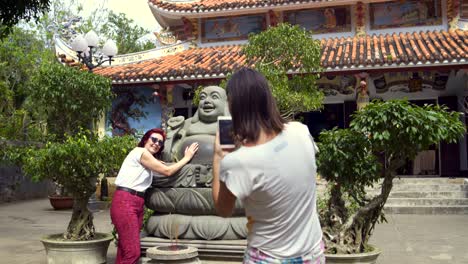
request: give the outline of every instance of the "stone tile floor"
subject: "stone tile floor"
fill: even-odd
[[[387,215],[389,223],[378,224],[371,242],[381,248],[383,252],[379,258],[378,264],[402,263],[421,264],[464,264],[468,263],[468,215]],[[46,234],[64,232],[72,211],[53,211],[47,199],[40,199],[29,201],[0,204],[0,263],[39,264],[46,264],[45,251],[39,240],[42,235]],[[100,232],[110,232],[112,228],[108,211],[101,211],[94,214],[96,230]],[[108,254],[108,263],[114,263],[116,251],[115,245],[111,244]]]

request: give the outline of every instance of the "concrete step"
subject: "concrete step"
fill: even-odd
[[[437,191],[440,192],[463,191],[468,191],[468,185],[454,184],[397,184],[399,185],[394,185],[392,189],[392,192],[404,191],[412,191],[429,192],[433,192]],[[367,189],[366,191],[371,192],[379,191],[380,189],[380,185],[379,187],[375,187]]]
[[[420,178],[396,178],[393,182],[393,187],[388,200],[385,206],[385,212],[392,214],[468,214],[468,180],[461,178],[454,179],[437,177],[431,178]],[[380,194],[381,181],[372,187],[365,189],[370,197]],[[319,195],[325,192],[325,184],[318,185]]]
[[[459,205],[457,206],[396,206],[386,205],[384,208],[385,213],[392,214],[468,214],[468,206]]]
[[[416,191],[392,191],[390,194],[389,198],[468,198],[468,192],[464,191],[441,192],[439,191],[426,192]],[[378,194],[376,193],[369,193],[372,194]]]
[[[396,178],[392,181],[394,185],[403,184],[453,184],[465,184],[467,179],[463,178],[457,178],[435,177],[426,177],[422,178],[422,177],[415,176],[413,177],[406,177]]]
[[[389,198],[386,203],[386,205],[393,206],[454,206],[463,205],[468,206],[468,198],[462,198],[458,199],[450,198]]]

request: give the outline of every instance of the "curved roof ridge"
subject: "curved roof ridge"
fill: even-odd
[[[210,0],[188,1],[183,1],[149,0],[149,5],[158,10],[169,12],[176,14],[197,14],[230,11],[235,11],[258,8],[274,8],[282,6],[301,6],[309,4],[335,4],[357,2],[352,0]]]
[[[468,67],[468,31],[460,30],[446,31],[442,30],[422,31],[400,34],[389,34],[369,35],[361,37],[344,38],[338,37],[321,40],[322,50],[321,63],[325,72],[373,71],[386,69],[436,67],[445,67],[449,66]],[[150,60],[122,65],[101,67],[94,69],[96,73],[112,78],[114,83],[134,83],[180,81],[185,81],[202,79],[223,78],[229,73],[245,65],[245,56],[242,52],[242,45],[228,45],[189,48],[184,51]]]

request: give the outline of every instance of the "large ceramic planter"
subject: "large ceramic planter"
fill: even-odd
[[[107,252],[109,245],[113,238],[112,234],[96,233],[97,239],[86,241],[66,241],[62,239],[62,234],[55,234],[44,237],[41,241],[46,249],[47,263],[50,264],[102,264],[107,262]]]
[[[375,247],[374,246],[374,251],[365,253],[353,254],[326,254],[326,263],[329,264],[375,264],[379,255],[381,254],[381,250]]]
[[[64,196],[49,196],[49,200],[52,207],[56,210],[72,209],[73,208],[74,200],[72,197]]]

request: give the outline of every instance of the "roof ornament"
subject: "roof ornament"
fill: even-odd
[[[167,27],[158,32],[154,32],[155,37],[156,35],[157,40],[160,44],[162,46],[172,45],[177,43],[177,38],[170,29],[171,28]]]
[[[58,38],[57,37],[62,39],[66,42],[69,42],[79,33],[75,30],[81,25],[82,21],[82,17],[78,16],[74,16],[65,19],[62,21],[52,21],[52,24],[47,27],[47,31],[53,32],[55,38]]]

